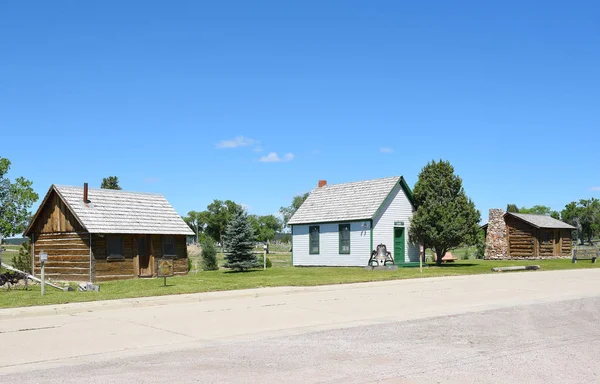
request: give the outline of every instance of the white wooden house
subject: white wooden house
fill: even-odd
[[[408,230],[415,207],[412,192],[402,176],[331,185],[322,180],[289,221],[292,231],[292,257],[294,266],[366,266],[371,254],[378,244],[384,244],[391,253],[397,265],[402,266],[419,261],[419,245],[409,242]]]

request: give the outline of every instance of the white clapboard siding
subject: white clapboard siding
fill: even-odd
[[[412,244],[409,240],[408,231],[413,213],[413,208],[411,203],[399,184],[397,184],[385,201],[373,221],[373,247],[375,248],[378,244],[382,243],[386,245],[387,249],[394,257],[394,221],[403,221],[405,230],[405,251],[404,262],[419,262],[419,248],[418,244]]]
[[[339,224],[348,224],[348,222],[321,224],[317,224],[320,228],[320,249],[319,254],[309,254],[309,225],[295,225],[292,227],[293,235],[293,265],[298,266],[366,266],[370,256],[370,220],[355,222],[350,222],[351,237],[350,244],[351,251],[350,254],[339,254]]]

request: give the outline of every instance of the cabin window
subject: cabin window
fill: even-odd
[[[163,236],[163,256],[176,256],[175,237],[176,236],[169,235],[165,235],[167,236]]]
[[[319,234],[320,230],[319,226],[309,226],[309,254],[319,254]]]
[[[107,259],[124,259],[124,241],[123,236],[107,236],[106,239]]]
[[[549,232],[544,232],[543,237],[543,242],[544,244],[548,244],[551,243],[551,233]]]
[[[350,224],[340,224],[339,227],[339,253],[342,254],[350,254]]]

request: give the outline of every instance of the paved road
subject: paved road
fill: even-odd
[[[305,288],[276,288],[46,307],[0,311],[0,382],[39,383],[137,383],[186,382],[393,383],[426,382],[457,383],[599,383],[597,358],[600,354],[600,269],[440,278]]]

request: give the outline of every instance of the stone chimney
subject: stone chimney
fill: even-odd
[[[508,248],[506,222],[505,224],[504,216],[505,212],[501,209],[489,209],[489,215],[486,239],[486,246],[484,254],[484,259],[505,259],[508,255]]]
[[[325,180],[319,180],[318,184],[318,188],[320,188],[327,185],[327,181]]]

